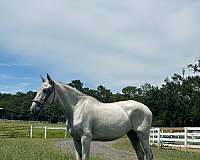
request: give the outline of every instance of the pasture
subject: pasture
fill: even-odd
[[[187,152],[178,150],[166,149],[159,149],[156,147],[152,147],[153,154],[154,156],[154,160],[199,160],[200,154],[200,153]],[[132,149],[131,145],[126,137],[122,138],[118,141],[112,145],[115,148],[125,150],[132,151]]]
[[[62,127],[66,124],[62,123],[52,124],[45,122],[24,121],[19,121],[5,120],[0,120],[0,138],[29,138],[30,136],[30,126],[38,126],[42,127],[46,126],[51,127]],[[63,138],[65,135],[64,131],[59,131],[51,130],[53,131],[48,131],[47,139],[48,138]],[[44,129],[40,128],[33,130],[33,138],[44,138]],[[71,135],[67,134],[66,138],[70,138],[70,136]]]
[[[0,160],[28,160],[26,159],[33,160],[74,160],[74,158],[73,154],[66,151],[64,151],[60,148],[56,147],[55,142],[56,144],[56,140],[51,139],[47,140],[41,139],[28,139],[8,138],[3,138],[1,139],[0,140]],[[94,160],[103,160],[103,159],[96,157],[93,156],[91,159]]]
[[[62,160],[74,160],[74,156],[73,153],[63,149],[63,148],[56,146],[56,143],[61,140],[64,140],[64,131],[49,131],[47,137],[49,139],[44,139],[44,129],[33,129],[33,139],[30,139],[28,135],[30,127],[30,125],[37,126],[63,127],[64,123],[53,124],[49,124],[44,122],[40,123],[41,122],[34,122],[12,121],[8,121],[2,120],[4,121],[0,121],[0,135],[5,135],[7,132],[9,136],[13,138],[9,138],[5,136],[1,136],[0,141],[0,160],[27,160],[25,159],[34,160],[55,160],[53,159]],[[199,160],[200,153],[185,152],[183,151],[164,149],[160,149],[153,147],[154,160]],[[132,152],[132,148],[129,142],[126,137],[112,143],[112,147],[122,150],[127,150]],[[100,157],[96,156],[95,157],[93,153],[92,160],[105,160]],[[71,137],[68,135],[69,139]]]

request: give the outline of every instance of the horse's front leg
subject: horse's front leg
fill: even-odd
[[[79,140],[77,140],[73,138],[74,148],[76,159],[77,160],[82,160],[82,148],[81,141]]]
[[[82,160],[89,160],[90,152],[90,145],[92,137],[93,136],[87,135],[83,135],[81,139],[82,149]]]

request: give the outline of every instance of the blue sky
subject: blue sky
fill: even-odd
[[[69,82],[74,79],[81,79],[86,87],[96,88],[100,84],[104,85],[115,92],[120,92],[122,88],[129,85],[140,86],[147,82],[156,85],[160,85],[167,76],[170,77],[175,73],[181,73],[182,68],[200,58],[200,20],[200,1],[196,0],[179,0],[175,1],[171,0],[129,0],[117,2],[113,0],[108,1],[102,0],[87,0],[83,1],[77,0],[41,0],[0,0],[0,92],[14,93],[18,91],[23,91],[36,90],[41,82],[39,78],[40,74],[50,73],[55,80]]]

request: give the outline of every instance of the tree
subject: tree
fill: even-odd
[[[139,97],[141,96],[143,91],[142,90],[141,88],[138,88],[134,86],[128,86],[124,88],[123,87],[122,92],[126,98],[127,97],[129,99],[133,99],[134,97],[135,100],[139,98],[140,99]]]
[[[99,100],[106,103],[111,102],[112,102],[112,92],[108,89],[107,89],[103,86],[101,85],[97,87],[97,91],[98,91],[101,97],[101,100]]]
[[[134,96],[137,92],[137,87],[133,86],[128,86],[122,89],[122,93],[129,96],[130,97],[134,97]]]
[[[70,84],[69,82],[69,85],[75,88],[80,91],[84,90],[83,89],[83,83],[79,80],[72,80]]]
[[[200,58],[196,64],[190,64],[189,63],[188,68],[192,68],[193,72],[195,73],[196,72],[200,72]]]

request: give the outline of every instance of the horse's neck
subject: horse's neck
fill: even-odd
[[[57,94],[59,97],[59,101],[64,105],[73,106],[71,107],[75,106],[76,106],[76,105],[83,94],[82,93],[67,85],[60,83],[57,82],[56,85],[56,90]]]
[[[77,91],[71,87],[61,83],[56,82],[56,92],[58,100],[63,107],[64,107],[67,120],[69,121],[67,122],[71,124],[73,120],[73,114],[76,108],[76,106],[77,104],[84,94],[78,91]]]

